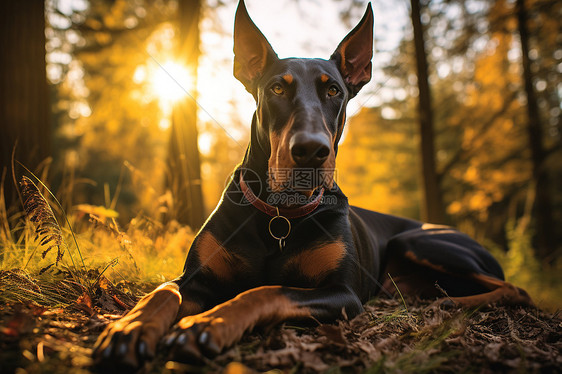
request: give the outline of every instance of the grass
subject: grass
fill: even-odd
[[[0,301],[12,302],[20,300],[47,306],[69,305],[75,302],[77,297],[85,292],[93,296],[97,283],[103,278],[114,284],[128,284],[133,297],[138,297],[151,288],[180,274],[188,250],[194,235],[188,228],[172,222],[165,226],[143,217],[134,218],[125,230],[118,226],[115,218],[84,212],[84,206],[67,214],[45,185],[34,182],[25,176],[22,180],[24,188],[24,204],[26,212],[5,209],[4,199],[0,197],[0,283],[3,287],[0,297]],[[104,212],[106,208],[100,207],[95,212]],[[64,226],[58,222],[66,222]]]

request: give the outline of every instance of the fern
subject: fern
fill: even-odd
[[[24,202],[23,204],[27,215],[30,221],[36,225],[36,232],[42,246],[47,246],[47,249],[42,252],[42,258],[45,258],[50,251],[56,247],[57,253],[55,265],[62,259],[66,245],[64,239],[61,228],[49,204],[36,185],[30,178],[23,176],[20,182],[22,196]]]

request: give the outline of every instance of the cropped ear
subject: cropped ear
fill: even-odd
[[[374,22],[371,4],[370,2],[363,17],[357,26],[345,37],[331,56],[331,60],[335,61],[351,93],[351,97],[355,96],[364,85],[370,81],[372,66],[371,60],[373,55],[373,30]]]
[[[262,75],[266,67],[272,62],[278,58],[276,54],[267,40],[250,18],[243,0],[240,0],[235,16],[234,31],[234,75],[246,88],[251,93],[256,97],[256,85],[257,81]]]

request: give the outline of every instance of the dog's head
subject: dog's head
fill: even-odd
[[[241,0],[236,13],[234,31],[234,75],[254,97],[257,104],[255,134],[260,146],[269,156],[269,186],[275,193],[289,188],[310,195],[318,186],[332,187],[334,175],[337,147],[346,119],[346,105],[371,78],[371,61],[373,50],[373,15],[370,3],[360,22],[342,41],[329,59],[301,59],[297,58],[279,59],[270,44],[250,18],[243,1]]]

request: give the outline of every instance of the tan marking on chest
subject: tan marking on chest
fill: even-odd
[[[290,259],[285,266],[285,268],[298,269],[302,274],[308,278],[318,282],[325,278],[326,276],[337,269],[340,263],[346,254],[345,244],[340,240],[337,241],[318,245],[310,249],[305,250],[299,253]]]
[[[203,269],[211,272],[218,277],[225,280],[229,280],[233,278],[236,272],[240,271],[246,264],[244,260],[228,252],[226,248],[209,232],[204,232],[200,234],[196,244],[196,250]]]

